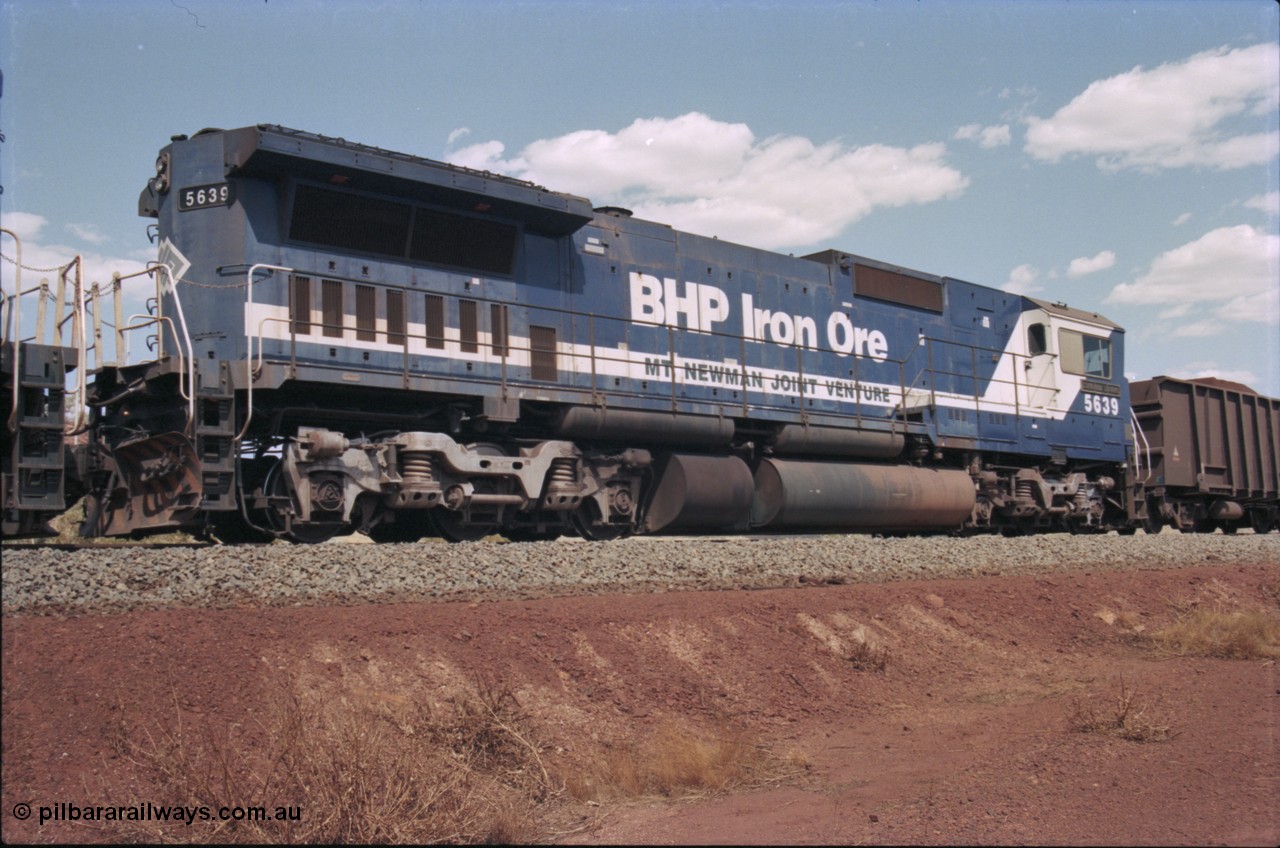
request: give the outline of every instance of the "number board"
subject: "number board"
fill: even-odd
[[[1121,392],[1120,388],[1115,385],[1087,380],[1083,380],[1081,387],[1082,391],[1095,393],[1112,396],[1120,396]]]
[[[188,187],[180,190],[179,195],[179,211],[186,211],[223,206],[228,206],[235,200],[230,184],[224,183]]]

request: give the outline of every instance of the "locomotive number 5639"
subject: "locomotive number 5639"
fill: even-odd
[[[1087,413],[1119,415],[1119,399],[1115,397],[1109,397],[1086,393],[1084,397],[1085,410]]]
[[[179,211],[185,211],[229,205],[233,199],[229,183],[214,184],[188,187],[181,190],[179,197]]]

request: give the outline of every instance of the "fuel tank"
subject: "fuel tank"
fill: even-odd
[[[751,509],[751,526],[771,530],[811,529],[888,530],[946,529],[960,526],[976,505],[976,490],[971,477],[964,471],[928,469],[904,466],[769,459],[762,461],[754,475],[755,493]]]
[[[688,529],[700,532],[739,531],[747,529],[752,509],[753,483],[751,472],[747,464],[737,457],[715,457],[672,453],[661,472],[658,484],[649,503],[643,528],[647,533],[670,532]]]

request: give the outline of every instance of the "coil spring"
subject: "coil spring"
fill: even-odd
[[[578,482],[578,473],[576,460],[569,458],[554,459],[549,469],[550,485],[558,487],[575,487]]]
[[[429,453],[425,451],[404,451],[402,459],[402,477],[405,484],[412,487],[419,487],[431,484],[435,480],[432,461]]]
[[[1015,497],[1020,499],[1035,500],[1035,485],[1034,481],[1026,479],[1017,479],[1015,482]]]

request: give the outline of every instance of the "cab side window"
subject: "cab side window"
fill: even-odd
[[[1067,373],[1107,380],[1111,379],[1112,363],[1111,340],[1095,336],[1087,335],[1072,330],[1062,329],[1059,333],[1059,344],[1061,356],[1062,370]]]
[[[1031,324],[1028,328],[1028,352],[1030,356],[1035,356],[1044,354],[1048,352],[1047,335],[1047,328],[1044,323]]]

